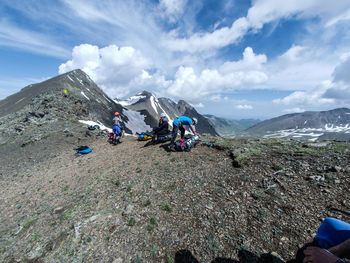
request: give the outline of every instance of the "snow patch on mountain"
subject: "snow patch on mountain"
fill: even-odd
[[[81,93],[84,97],[90,101],[90,99],[82,90]]]
[[[150,99],[152,107],[157,114],[158,114],[158,112],[157,108],[155,104],[155,97],[153,96],[151,96]],[[159,105],[158,102],[157,104]]]
[[[68,75],[67,74],[68,79],[72,81],[74,84],[74,80]]]
[[[327,132],[337,132],[350,133],[350,126],[349,124],[336,126],[337,125],[331,124],[325,124],[324,128],[312,128],[294,129],[290,129],[277,131],[273,133],[262,136],[265,138],[287,138],[285,137],[294,138],[303,138],[312,137],[308,140],[310,141],[314,141],[318,139],[317,138],[323,135]]]
[[[131,105],[138,102],[139,100],[144,99],[147,97],[145,96],[140,95],[136,95],[131,97],[126,100],[121,100],[119,101],[115,100],[115,102],[120,104],[125,107],[126,106]]]
[[[152,130],[150,126],[145,123],[145,116],[140,113],[139,112],[125,109],[124,108],[123,113],[124,115],[128,117],[129,121],[125,123],[125,126],[132,131],[133,134],[140,133],[147,131],[151,131]]]

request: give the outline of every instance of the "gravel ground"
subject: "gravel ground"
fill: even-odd
[[[325,217],[332,216],[349,222],[350,198],[350,167],[348,163],[350,152],[349,144],[332,142],[309,145],[291,141],[267,140],[248,141],[244,140],[219,140],[214,143],[202,143],[190,152],[168,152],[168,143],[145,147],[146,142],[139,142],[133,137],[125,137],[120,145],[114,146],[107,143],[105,138],[89,141],[93,151],[89,155],[77,156],[71,146],[78,141],[74,139],[53,156],[47,155],[50,151],[42,147],[38,158],[19,166],[10,161],[1,169],[0,188],[0,262],[174,262],[175,251],[188,248],[200,262],[209,262],[218,257],[238,259],[238,254],[246,251],[257,257],[263,253],[272,252],[283,261],[291,259],[300,245],[310,240]],[[40,145],[39,141],[28,146],[34,151]]]

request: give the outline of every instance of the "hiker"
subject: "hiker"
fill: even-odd
[[[119,137],[118,140],[119,144],[120,142],[120,137],[122,134],[123,128],[121,124],[121,120],[119,112],[115,112],[115,117],[113,119],[113,133],[111,134],[110,135],[109,139],[113,139],[111,140],[115,142],[117,141],[117,137]]]
[[[197,118],[190,118],[186,116],[183,116],[176,118],[173,122],[172,139],[171,137],[170,150],[172,151],[176,151],[175,146],[175,140],[177,136],[178,131],[180,128],[181,135],[181,139],[185,138],[184,137],[185,131],[184,125],[188,125],[193,134],[199,137],[199,134],[196,132],[195,127],[195,126],[198,122]]]
[[[115,112],[114,116],[115,114],[115,117],[113,119],[113,125],[119,125],[121,128],[121,124],[122,120],[121,120],[119,112]]]
[[[312,242],[305,244],[302,248],[298,250],[295,262],[297,263],[301,262],[308,263],[336,263],[345,262],[340,258],[345,258],[350,259],[350,224],[340,220],[333,218],[326,218],[322,223],[319,228],[317,234]]]
[[[165,113],[163,113],[160,115],[160,119],[159,122],[158,127],[153,128],[152,135],[152,137],[151,144],[155,144],[156,138],[160,137],[158,136],[169,134],[169,126],[167,118]]]

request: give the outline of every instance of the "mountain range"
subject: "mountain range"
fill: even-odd
[[[213,136],[230,137],[271,137],[288,138],[313,141],[325,139],[340,140],[346,141],[350,139],[350,110],[346,108],[336,109],[328,111],[296,113],[281,116],[260,122],[254,119],[238,120],[231,120],[210,115],[202,115],[191,105],[183,100],[175,102],[168,98],[158,98],[153,94],[147,91],[141,92],[125,100],[111,98],[91,80],[89,76],[81,70],[77,69],[50,79],[40,83],[27,86],[19,92],[0,101],[0,143],[8,142],[12,136],[21,135],[25,131],[36,130],[34,137],[46,136],[47,131],[53,132],[61,130],[62,122],[93,124],[97,124],[102,128],[110,129],[112,125],[111,121],[116,111],[120,112],[122,120],[126,133],[135,134],[150,130],[157,125],[161,113],[165,113],[168,117],[170,125],[177,116],[185,115],[191,117],[195,117],[199,120],[196,128],[199,133]]]
[[[245,135],[260,136],[267,138],[275,137],[282,138],[305,139],[312,141],[319,140],[343,140],[347,141],[350,140],[350,109],[346,108],[339,108],[334,110],[324,111],[308,111],[301,113],[286,114],[278,117],[263,121],[245,130]]]

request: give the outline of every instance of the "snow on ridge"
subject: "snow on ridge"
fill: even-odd
[[[344,125],[336,126],[333,124],[325,124],[324,128],[312,128],[292,129],[282,130],[274,132],[270,134],[265,135],[264,138],[280,138],[291,137],[295,138],[306,137],[312,137],[316,139],[321,136],[326,132],[337,132],[350,133],[350,125],[348,124]],[[309,139],[310,141],[314,141],[314,139]]]
[[[138,95],[134,96],[133,96],[129,98],[126,100],[121,100],[116,103],[118,103],[122,105],[123,106],[128,106],[137,102],[142,99],[146,98],[146,96]]]
[[[67,76],[74,84],[74,80],[68,75]]]
[[[173,119],[171,119],[169,115],[167,113],[162,107],[157,98],[156,97],[156,101],[158,105],[162,112],[163,114],[164,112],[168,120],[169,126],[171,126],[172,128]]]
[[[95,122],[93,121],[79,120],[79,122],[85,124],[89,126],[92,125],[92,126],[95,125],[99,125],[101,130],[106,130],[111,133],[112,131],[112,129],[105,126],[100,122],[99,121]]]
[[[150,98],[152,108],[153,108],[157,115],[158,115],[158,111],[156,106],[155,103],[155,97],[152,95]]]
[[[90,101],[90,99],[82,90],[81,93],[84,97]]]
[[[144,120],[145,118],[145,116],[140,113],[139,112],[126,109],[124,109],[123,112],[124,115],[128,117],[129,121],[127,122],[125,122],[125,126],[130,130],[131,130],[133,134],[139,133],[152,130],[150,126],[146,124]]]
[[[107,101],[111,102],[111,100],[103,94],[103,96]]]
[[[77,76],[76,79],[81,83],[79,84],[84,85],[82,81],[83,80],[80,80]]]

